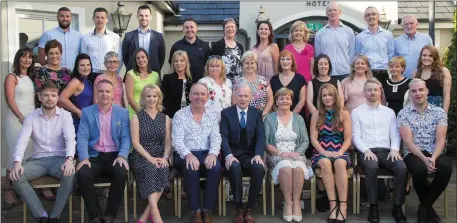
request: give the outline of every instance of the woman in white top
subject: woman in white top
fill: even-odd
[[[208,89],[209,95],[209,99],[207,102],[205,107],[218,113],[220,118],[220,112],[231,105],[232,88],[232,84],[230,80],[226,76],[226,69],[221,57],[222,56],[214,55],[209,57],[205,67],[205,77],[199,80],[199,82],[205,85]]]
[[[34,111],[35,107],[34,101],[35,93],[34,85],[32,80],[35,69],[35,63],[32,48],[24,47],[18,50],[14,58],[12,72],[5,77],[4,88],[5,100],[8,106],[4,122],[5,127],[6,139],[9,151],[8,154],[8,161],[6,175],[9,176],[9,171],[13,166],[13,157],[14,151],[24,119],[30,113]],[[17,204],[18,202],[14,192],[11,187],[11,183],[10,178],[6,177],[4,192],[4,194],[7,205]],[[30,142],[24,157],[26,158],[33,154]]]

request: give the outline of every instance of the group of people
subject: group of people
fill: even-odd
[[[183,24],[184,37],[172,46],[169,59],[170,74],[159,75],[166,55],[163,35],[149,28],[151,9],[146,5],[138,7],[137,14],[140,28],[127,33],[123,41],[105,27],[109,16],[105,8],[96,8],[93,14],[95,30],[83,36],[70,28],[71,12],[66,6],[57,11],[59,26],[44,33],[40,39],[38,61],[43,66],[35,68],[32,49],[22,47],[15,55],[12,73],[5,79],[5,96],[9,109],[5,121],[9,151],[8,174],[10,178],[8,196],[13,199],[12,189],[24,199],[35,218],[42,222],[59,222],[60,215],[76,183],[87,207],[90,222],[113,222],[119,207],[129,171],[133,172],[141,198],[149,202],[138,222],[163,222],[158,205],[160,197],[169,184],[171,166],[183,176],[193,222],[212,222],[211,212],[215,206],[220,179],[225,169],[236,206],[235,223],[255,222],[253,211],[267,168],[274,182],[280,185],[284,200],[283,219],[287,222],[302,220],[300,200],[305,179],[312,177],[316,168],[320,168],[330,207],[328,222],[346,222],[348,178],[346,168],[354,165],[348,150],[355,147],[358,154],[358,164],[365,170],[367,198],[370,204],[369,222],[380,221],[377,203],[377,175],[379,168],[386,168],[394,174],[394,203],[392,214],[397,222],[407,222],[401,207],[404,202],[408,170],[420,201],[417,215],[419,222],[441,222],[432,205],[446,187],[452,172],[452,165],[444,153],[451,84],[450,71],[442,65],[438,52],[427,35],[417,32],[417,19],[409,14],[401,21],[406,33],[394,39],[391,33],[379,26],[379,12],[373,6],[364,10],[368,28],[355,36],[354,31],[340,21],[341,10],[336,2],[330,2],[326,8],[329,23],[316,33],[314,47],[308,43],[309,32],[304,21],[297,21],[290,27],[290,43],[280,52],[274,41],[272,24],[262,20],[257,24],[256,45],[245,53],[243,46],[235,40],[238,25],[231,17],[223,21],[224,37],[212,47],[197,37],[198,25],[193,19],[186,19]],[[53,212],[48,215],[29,182],[46,175],[61,179]],[[102,174],[111,177],[107,208],[103,211],[97,199],[94,183]],[[242,204],[242,176],[250,176],[248,203]],[[205,177],[203,205],[200,204],[200,177]],[[123,62],[128,70],[123,79],[118,75]],[[434,173],[433,182],[427,184],[428,173]]]

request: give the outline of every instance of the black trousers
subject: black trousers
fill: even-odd
[[[379,180],[377,179],[378,173],[379,168],[386,168],[390,172],[394,174],[394,191],[393,200],[395,204],[400,206],[404,204],[405,198],[405,191],[407,179],[407,168],[404,162],[400,160],[392,162],[392,160],[386,160],[390,152],[390,149],[386,148],[370,148],[371,151],[377,156],[378,160],[377,162],[372,160],[365,160],[365,157],[363,153],[359,153],[358,160],[359,163],[363,168],[365,172],[365,182],[368,201],[372,204],[378,204],[378,184]]]
[[[228,170],[228,176],[230,183],[232,193],[234,196],[234,200],[236,204],[236,209],[243,209],[242,198],[243,190],[242,186],[242,182],[243,172],[249,174],[250,178],[250,186],[249,191],[248,202],[246,208],[251,210],[254,209],[260,189],[261,189],[263,178],[265,174],[265,170],[263,165],[255,163],[251,164],[251,160],[255,156],[247,154],[242,154],[242,155],[234,157],[238,159],[239,163],[233,161]]]
[[[111,177],[111,182],[105,215],[108,216],[116,217],[120,204],[124,195],[124,190],[127,178],[127,174],[128,172],[125,167],[121,167],[119,164],[113,165],[114,160],[118,157],[118,152],[111,152],[107,153],[101,153],[96,157],[91,157],[90,160],[91,167],[84,165],[76,174],[78,186],[86,205],[89,216],[89,222],[97,217],[103,216],[101,207],[98,201],[96,190],[94,186],[94,182],[97,176],[103,175],[107,175]]]
[[[381,70],[373,69],[372,72],[373,76],[377,79],[382,83],[385,83],[389,78],[387,70]]]
[[[434,174],[434,178],[429,185],[427,179],[429,174],[426,166],[424,162],[419,158],[411,153],[404,158],[404,162],[405,162],[409,171],[412,175],[413,185],[421,203],[427,208],[430,208],[441,194],[446,188],[449,182],[450,178],[452,174],[452,165],[450,159],[445,155],[441,155],[437,158],[435,163],[436,171]],[[431,157],[431,154],[423,150],[423,154],[427,157]]]

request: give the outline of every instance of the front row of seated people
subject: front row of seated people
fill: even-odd
[[[70,113],[57,107],[58,89],[53,83],[47,83],[42,86],[38,95],[43,105],[26,118],[14,153],[14,168],[10,175],[14,189],[25,201],[34,217],[41,222],[60,222],[59,218],[74,187],[75,176],[89,214],[89,222],[113,222],[121,202],[130,164],[137,181],[140,198],[148,200],[148,205],[138,222],[146,222],[148,218],[156,222],[163,222],[158,207],[158,202],[163,191],[168,186],[169,156],[174,156],[174,166],[183,176],[193,222],[212,222],[211,212],[215,206],[221,174],[224,167],[231,185],[236,207],[235,222],[255,222],[253,211],[265,172],[266,165],[270,169],[273,181],[280,186],[285,200],[283,214],[284,221],[302,221],[300,201],[304,180],[312,176],[304,156],[309,141],[303,117],[290,111],[293,94],[288,88],[280,89],[275,95],[278,110],[267,115],[263,121],[261,112],[249,105],[252,93],[248,85],[240,84],[235,90],[237,104],[222,111],[220,125],[217,114],[204,108],[209,96],[206,86],[198,83],[193,85],[190,92],[190,105],[178,111],[172,120],[161,112],[163,95],[156,85],[148,85],[142,90],[140,103],[142,110],[132,117],[130,122],[127,110],[113,104],[114,86],[109,80],[102,80],[97,85],[97,104],[83,109],[76,142]],[[328,83],[320,88],[317,110],[312,114],[310,140],[315,149],[311,161],[313,169],[320,168],[330,204],[329,222],[346,222],[348,178],[346,167],[353,166],[348,151],[352,139],[358,151],[358,162],[365,172],[368,199],[371,205],[368,217],[369,222],[380,222],[377,204],[377,175],[380,168],[385,168],[394,174],[394,203],[392,214],[397,222],[407,222],[400,206],[404,204],[407,170],[411,173],[414,186],[419,197],[418,222],[441,222],[432,206],[448,184],[452,171],[450,160],[443,154],[447,125],[447,116],[443,109],[427,103],[428,90],[423,80],[413,79],[409,85],[412,103],[401,111],[396,119],[392,110],[380,104],[381,84],[375,78],[364,85],[364,92],[367,102],[354,110],[351,117],[347,111],[341,109],[337,89]],[[53,212],[47,213],[29,182],[47,175],[61,179]],[[112,179],[106,210],[102,211],[95,192],[94,184],[100,175],[107,175]],[[248,203],[244,206],[242,202],[242,176],[251,176]],[[35,151],[33,156],[22,166],[25,148],[29,139],[33,140]],[[203,205],[200,204],[200,177],[206,178]],[[78,151],[79,163],[75,169],[75,146]],[[403,140],[403,157],[400,153],[400,134]],[[430,173],[435,173],[432,182],[428,184],[427,179]],[[266,163],[262,159],[267,150]],[[134,150],[130,153],[132,143]],[[335,185],[338,193],[336,198]]]

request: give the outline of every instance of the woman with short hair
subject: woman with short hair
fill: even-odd
[[[114,96],[113,103],[123,107],[125,107],[124,98],[124,91],[122,79],[117,73],[118,69],[120,65],[119,54],[113,51],[110,51],[105,54],[104,62],[106,69],[103,74],[98,75],[94,83],[94,92],[97,92],[97,84],[99,81],[107,79],[113,84],[114,88]],[[94,99],[93,101],[95,105],[97,101],[96,93],[94,94]]]
[[[301,21],[295,21],[290,28],[289,39],[290,43],[284,47],[284,50],[287,50],[293,53],[297,66],[296,72],[301,75],[305,78],[306,82],[308,82],[314,77],[313,73],[314,55],[314,47],[307,43],[309,38],[309,31],[305,22]]]

